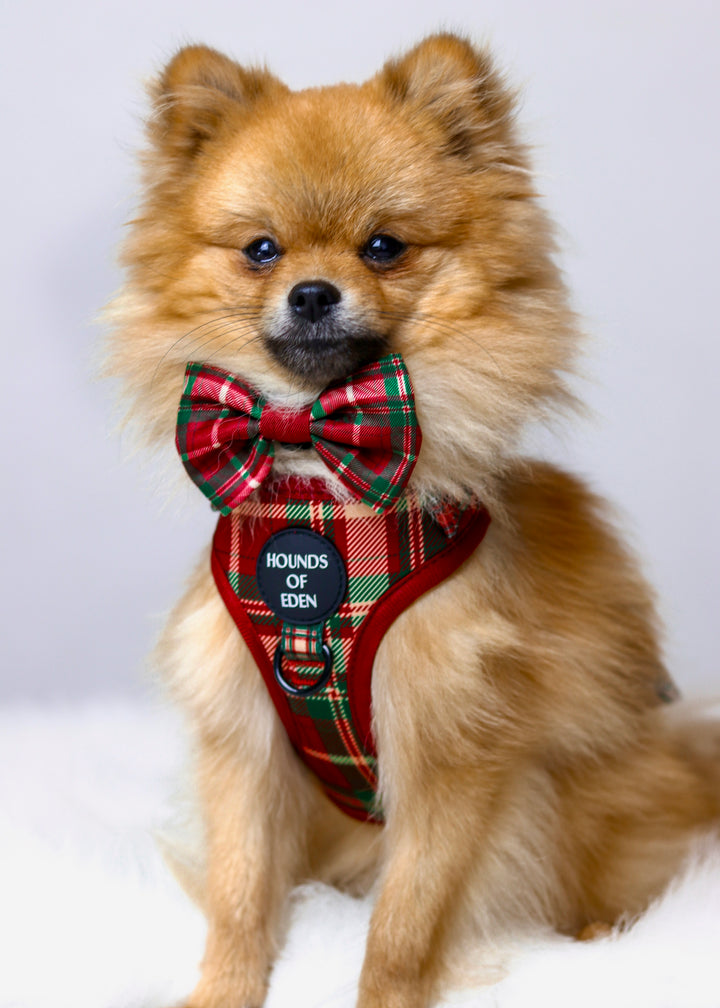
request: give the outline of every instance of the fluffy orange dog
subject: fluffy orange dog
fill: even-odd
[[[159,664],[195,728],[197,783],[206,828],[207,858],[201,894],[210,927],[200,983],[186,1004],[194,1008],[257,1008],[262,1005],[291,886],[313,876],[359,891],[375,882],[378,888],[357,1001],[359,1008],[427,1008],[445,981],[448,950],[477,928],[490,939],[529,923],[548,922],[567,933],[641,911],[676,871],[693,836],[720,818],[720,785],[714,730],[672,723],[659,697],[666,685],[651,594],[596,500],[578,480],[549,465],[518,457],[517,442],[525,424],[570,400],[562,375],[572,367],[577,335],[553,254],[553,244],[513,122],[513,99],[486,54],[452,35],[430,37],[367,82],[293,93],[267,71],[243,68],[208,48],[187,47],[174,58],[155,86],[144,201],[126,248],[127,286],[116,303],[112,370],[123,378],[132,416],[152,444],[171,444],[188,361],[237,374],[279,413],[295,413],[315,401],[325,388],[391,354],[402,358],[412,383],[423,446],[398,503],[484,505],[492,520],[484,539],[454,572],[399,613],[381,639],[372,668],[372,726],[384,823],[358,821],[337,808],[292,747],[263,678],[220,594],[204,557],[157,650]],[[342,503],[349,493],[312,447],[275,438],[272,481],[293,474],[318,481]]]

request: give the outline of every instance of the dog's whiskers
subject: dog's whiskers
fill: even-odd
[[[257,310],[244,306],[236,307],[223,307],[216,310],[213,317],[197,325],[180,336],[170,345],[157,363],[152,380],[152,384],[156,380],[159,370],[170,356],[184,344],[187,352],[183,354],[184,358],[189,359],[231,330],[238,320],[252,320],[258,317]],[[205,330],[213,326],[219,326],[219,331],[212,333],[208,339]]]
[[[407,323],[420,323],[440,335],[446,335],[468,340],[486,356],[497,372],[499,376],[503,377],[505,373],[495,357],[480,340],[469,333],[464,327],[446,322],[424,313],[407,313],[382,310],[380,316],[396,322]]]

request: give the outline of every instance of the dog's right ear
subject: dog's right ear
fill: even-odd
[[[150,124],[150,136],[157,149],[180,167],[192,161],[206,143],[215,137],[226,121],[248,109],[266,95],[286,91],[286,86],[265,69],[245,68],[213,49],[203,46],[187,46],[176,54],[152,88],[154,111]]]

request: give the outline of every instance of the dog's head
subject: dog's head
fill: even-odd
[[[276,404],[305,405],[327,384],[390,352],[402,354],[413,382],[424,441],[413,479],[420,487],[455,495],[482,488],[503,463],[523,423],[564,393],[560,374],[571,362],[575,333],[553,256],[546,219],[537,204],[524,150],[515,138],[513,98],[486,55],[455,36],[431,37],[366,83],[292,92],[265,70],[247,69],[202,46],[181,50],[156,84],[145,167],[145,198],[124,253],[129,280],[114,309],[113,371],[122,375],[133,413],[151,438],[170,441],[187,361],[205,361],[238,373]]]

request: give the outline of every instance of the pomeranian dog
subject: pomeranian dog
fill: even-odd
[[[122,378],[129,415],[152,446],[175,444],[192,479],[222,513],[210,555],[203,558],[157,647],[157,663],[193,727],[206,849],[200,896],[209,926],[201,977],[187,1008],[258,1008],[263,1004],[291,887],[309,877],[376,894],[357,1000],[358,1008],[427,1008],[439,995],[452,951],[473,933],[491,940],[525,927],[550,924],[566,934],[640,912],[677,871],[694,836],[720,822],[718,728],[672,717],[652,595],[597,500],[580,481],[553,466],[520,457],[519,440],[527,424],[573,401],[567,386],[579,336],[556,263],[551,228],[540,205],[514,119],[514,97],[486,52],[451,34],[429,37],[366,82],[293,92],[265,69],[245,68],[209,48],[181,50],[154,84],[143,201],[124,251],[127,283],[115,304],[110,370]]]

